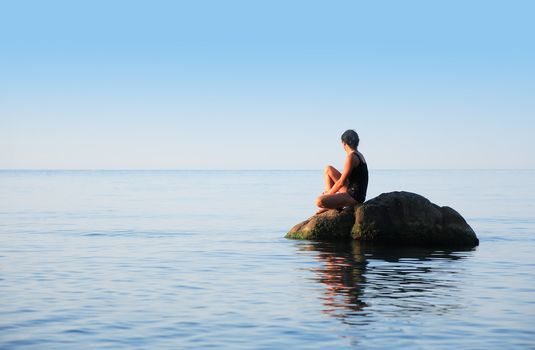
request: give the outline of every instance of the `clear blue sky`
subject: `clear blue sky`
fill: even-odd
[[[535,2],[531,1],[201,1],[50,1],[2,1],[0,7],[0,168],[73,168],[320,169],[328,163],[340,166],[344,155],[339,138],[344,129],[353,128],[361,135],[361,149],[372,168],[535,168],[535,20]]]

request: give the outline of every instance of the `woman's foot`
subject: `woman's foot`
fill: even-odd
[[[320,208],[315,214],[316,215],[320,214],[329,210],[329,209],[324,208]]]

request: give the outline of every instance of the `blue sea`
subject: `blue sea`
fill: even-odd
[[[292,226],[315,213],[314,198],[323,191],[322,171],[28,171],[0,170],[0,349],[442,349],[535,349],[535,170],[371,170],[368,199],[388,191],[402,190],[420,193],[436,204],[451,206],[461,213],[479,236],[480,246],[470,250],[438,250],[287,240],[283,237]]]

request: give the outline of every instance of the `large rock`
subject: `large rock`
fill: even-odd
[[[392,192],[383,194],[370,200],[355,210],[355,223],[352,229],[351,234],[354,239],[364,241],[431,246],[448,246],[471,247],[479,245],[479,241],[471,227],[466,222],[460,214],[450,207],[440,207],[422,196],[408,192]]]
[[[336,240],[352,238],[356,240],[396,245],[440,246],[449,247],[473,247],[478,245],[479,241],[475,233],[458,212],[449,207],[440,207],[432,203],[424,197],[417,194],[406,192],[392,192],[383,194],[353,208],[347,208],[340,212],[333,210],[314,216],[296,226],[285,236],[288,238],[326,240]]]

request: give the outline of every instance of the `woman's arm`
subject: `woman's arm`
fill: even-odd
[[[348,177],[354,161],[354,159],[351,154],[348,154],[346,158],[346,159],[342,173],[339,179],[335,182],[333,186],[326,194],[334,194],[338,192],[344,185],[347,178]]]

